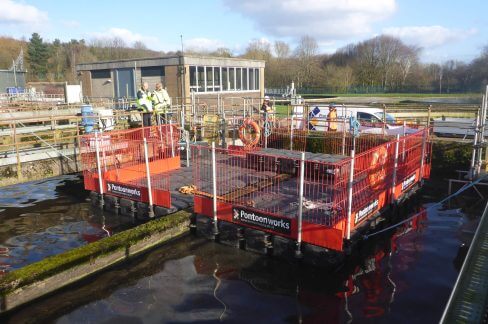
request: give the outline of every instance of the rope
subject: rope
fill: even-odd
[[[415,214],[408,218],[400,222],[373,233],[365,235],[363,235],[363,239],[366,240],[371,237],[390,230],[404,224],[408,222],[414,218],[425,212],[433,209],[441,205],[447,201],[462,193],[468,189],[474,186],[483,180],[488,179],[488,175],[480,178],[475,181],[469,183],[464,186],[454,193],[446,197],[440,201],[428,207],[424,210],[420,212]]]
[[[219,317],[220,321],[223,321],[223,319],[227,310],[227,306],[217,295],[217,291],[220,286],[221,282],[220,278],[217,275],[219,265],[217,262],[217,266],[215,269],[213,273],[213,277],[215,278],[217,282],[213,292],[214,298],[218,301],[224,306],[224,310],[222,312]]]
[[[194,194],[196,190],[196,186],[194,185],[190,185],[186,186],[182,186],[182,187],[178,189],[179,192],[185,194]]]

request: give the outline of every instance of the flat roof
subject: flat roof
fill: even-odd
[[[265,61],[263,60],[248,59],[242,58],[232,58],[198,55],[183,55],[183,57],[178,55],[162,55],[164,56],[129,59],[116,60],[82,63],[76,65],[76,71],[84,71],[106,69],[128,68],[156,66],[175,65],[181,65],[181,59],[184,65],[196,65],[221,66],[244,67],[253,67],[258,68],[265,67]]]

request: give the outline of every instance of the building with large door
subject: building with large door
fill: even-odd
[[[229,96],[238,97],[258,98],[264,96],[264,74],[265,62],[261,60],[253,60],[237,58],[210,57],[190,55],[175,55],[161,57],[86,63],[78,64],[76,67],[83,90],[83,95],[87,97],[130,98],[135,97],[137,90],[143,82],[148,82],[150,90],[154,89],[156,83],[162,82],[172,98],[189,98],[193,95],[203,98],[215,97],[217,95],[225,97]]]

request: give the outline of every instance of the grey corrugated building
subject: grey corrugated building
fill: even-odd
[[[7,88],[12,87],[18,87],[25,88],[25,76],[26,72],[22,71],[14,71],[16,72],[9,70],[0,70],[0,93],[5,92]]]
[[[157,82],[162,82],[166,87],[170,96],[174,98],[190,98],[192,92],[197,96],[202,98],[209,97],[215,97],[217,93],[222,96],[247,97],[264,97],[264,74],[265,62],[261,60],[256,60],[188,55],[180,56],[174,55],[159,57],[87,63],[83,63],[76,66],[79,78],[82,83],[84,96],[91,97],[134,97],[137,90],[143,82],[148,82],[151,90],[152,90]]]

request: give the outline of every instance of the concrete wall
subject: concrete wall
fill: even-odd
[[[20,87],[25,88],[25,72],[16,72],[15,77],[13,71],[0,70],[0,93],[2,93],[6,92],[6,88],[9,87],[16,87],[15,78],[17,79],[17,86]]]
[[[178,76],[178,66],[166,66],[166,67],[165,74],[166,72],[165,81],[166,85],[169,96],[173,99],[173,103],[176,103],[175,97],[181,97],[181,90],[180,80]]]
[[[80,77],[79,75],[79,79],[82,85],[82,88],[83,96],[91,97],[92,95],[92,85],[91,81],[90,72],[88,71],[82,71]]]
[[[111,76],[110,80],[113,82],[108,82],[109,79],[91,79],[91,96],[94,97],[110,97],[108,98],[114,97],[115,93],[114,92],[114,71],[111,71]]]

